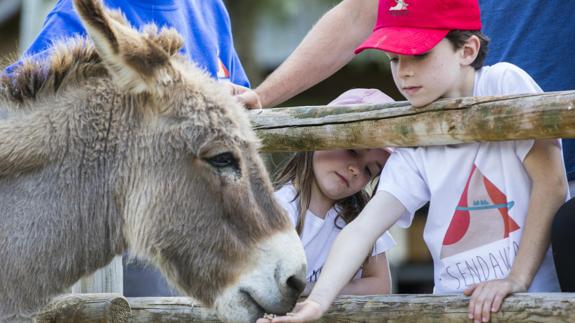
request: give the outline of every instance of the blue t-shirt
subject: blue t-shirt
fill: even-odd
[[[575,12],[575,1],[541,1],[529,0],[525,1],[509,0],[479,0],[482,15],[483,31],[491,40],[485,65],[491,65],[503,61],[513,63],[528,72],[541,87],[545,91],[575,90],[575,60],[572,47],[575,42],[575,33],[570,29]],[[567,173],[569,180],[575,180],[575,139],[563,140],[563,150]]]
[[[249,83],[233,45],[229,15],[221,0],[103,0],[104,4],[110,9],[120,9],[125,15],[128,21],[136,28],[153,22],[160,27],[165,26],[175,28],[184,39],[184,46],[180,52],[188,57],[215,78],[222,80],[228,80],[236,84],[248,87]],[[35,55],[39,58],[45,56],[52,43],[57,40],[79,34],[85,35],[86,32],[73,8],[72,0],[59,0],[47,17],[39,34],[30,47],[23,55],[28,56]],[[14,66],[9,66],[6,71],[10,73]]]

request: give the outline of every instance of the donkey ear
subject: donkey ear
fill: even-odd
[[[117,14],[105,9],[100,0],[73,0],[76,10],[79,14],[84,25],[104,63],[122,88],[134,93],[149,92],[154,92],[157,87],[155,76],[158,71],[170,65],[170,55],[160,46],[155,42],[144,36],[128,26],[125,20],[117,18]]]
[[[184,45],[184,41],[177,31],[172,28],[168,28],[162,27],[159,31],[156,25],[150,24],[152,25],[146,25],[143,29],[146,38],[153,42],[159,46],[171,56],[175,56]]]

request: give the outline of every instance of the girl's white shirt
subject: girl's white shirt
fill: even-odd
[[[308,283],[316,282],[326,260],[332,245],[341,229],[345,226],[345,222],[341,218],[337,219],[337,226],[336,223],[337,213],[336,209],[332,207],[327,213],[324,219],[317,216],[308,210],[305,217],[303,231],[300,237],[304,247],[307,259],[308,269],[306,278]],[[287,184],[279,190],[275,192],[276,199],[287,212],[294,226],[297,222],[298,218],[298,200],[294,198],[297,192],[292,184]],[[376,242],[371,255],[376,256],[388,250],[396,244],[390,233],[386,232]],[[361,268],[354,277],[354,279],[361,278]]]

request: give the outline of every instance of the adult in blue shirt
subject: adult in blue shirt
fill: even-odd
[[[249,83],[233,45],[229,15],[222,0],[102,0],[108,8],[121,10],[132,25],[137,28],[150,23],[154,23],[160,27],[166,26],[174,28],[184,37],[184,45],[180,52],[216,78],[249,88]],[[73,8],[72,0],[59,0],[53,9],[48,15],[39,34],[23,55],[40,59],[49,53],[49,49],[54,41],[79,34],[86,36],[86,32]],[[11,73],[13,67],[9,66],[5,72]]]
[[[565,28],[572,25],[571,21],[575,14],[575,1],[556,2],[500,0],[479,0],[482,15],[483,31],[491,40],[486,61],[486,66],[501,61],[510,62],[527,71],[545,91],[575,90],[575,60],[572,56],[571,46],[575,41],[575,33]],[[353,0],[343,0],[322,17],[286,61],[253,91],[238,95],[248,108],[275,106],[307,89],[328,77],[345,65],[354,57],[353,52],[370,34],[377,17],[378,0],[357,1]],[[575,292],[575,261],[569,249],[575,242],[575,199],[562,208],[555,218],[552,235],[554,255],[562,291]],[[563,140],[564,158],[571,192],[575,192],[575,139]],[[392,0],[380,0],[387,1],[390,7],[396,3]],[[417,0],[406,0],[407,5]]]
[[[233,45],[229,16],[222,0],[103,0],[104,5],[112,9],[119,9],[124,13],[127,19],[136,29],[146,24],[154,23],[159,27],[171,27],[176,29],[184,39],[184,45],[180,52],[220,81],[241,86],[235,88],[245,90],[241,87],[249,87],[249,83]],[[24,54],[38,60],[45,58],[49,53],[52,42],[71,36],[86,35],[86,32],[74,10],[72,0],[59,0],[53,9],[48,15],[39,34]],[[171,296],[176,294],[157,270],[136,261],[124,262],[124,279],[123,290],[125,296]],[[11,74],[15,65],[11,65],[4,72]]]
[[[489,52],[486,58],[486,64],[491,65],[499,61],[509,62],[519,66],[531,75],[545,92],[568,90],[575,90],[575,59],[572,54],[572,45],[575,40],[575,35],[571,32],[566,32],[565,26],[572,26],[572,20],[575,15],[575,1],[560,2],[522,1],[505,1],[479,0],[482,12],[483,27],[484,33],[490,37]],[[567,175],[570,182],[575,180],[575,139],[565,139],[563,143],[564,158],[567,170]]]
[[[517,65],[528,72],[546,92],[551,91],[575,90],[575,60],[572,56],[572,45],[575,41],[575,33],[565,31],[565,26],[572,26],[572,19],[575,15],[575,1],[560,2],[479,0],[483,14],[484,31],[492,40],[489,46],[489,54],[486,59],[486,64],[491,64],[497,61],[506,61]],[[575,292],[575,259],[572,255],[572,247],[575,243],[575,198],[566,203],[558,212],[554,219],[551,235],[553,253],[560,285],[563,292]],[[563,152],[567,175],[571,194],[575,193],[575,139],[563,139]]]

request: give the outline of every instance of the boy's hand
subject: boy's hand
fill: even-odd
[[[482,322],[489,322],[491,313],[499,311],[504,298],[513,293],[526,291],[527,289],[524,284],[510,277],[504,279],[487,281],[479,284],[473,285],[464,290],[464,294],[471,297],[468,310],[468,315],[469,319],[473,319],[475,323]]]
[[[292,312],[287,313],[286,316],[282,316],[271,319],[261,318],[256,321],[256,323],[266,323],[273,322],[271,323],[286,322],[306,322],[316,320],[322,316],[323,312],[321,308],[320,304],[312,300],[307,299],[303,302],[297,303]]]

